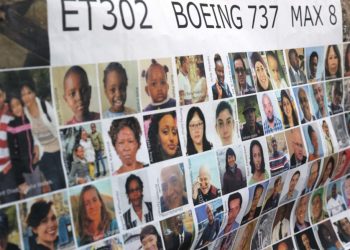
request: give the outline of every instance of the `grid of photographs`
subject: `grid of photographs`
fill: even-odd
[[[50,61],[46,22],[38,24],[38,11],[47,6],[45,0],[34,0],[27,4],[24,12],[20,1],[4,8],[0,4],[0,25],[7,24],[5,31],[13,26],[13,15],[33,26],[40,43],[35,47],[29,45],[35,41],[28,40],[29,49],[14,61],[9,61],[5,55],[0,61],[0,68],[19,68],[0,72],[0,249],[4,241],[5,249],[203,249],[349,249],[350,245],[350,47],[346,23],[348,19],[344,18],[344,43],[304,48],[277,50],[184,55],[172,57],[49,67]],[[0,35],[0,43],[12,35],[5,32]],[[12,48],[21,45],[15,40],[6,44]],[[348,11],[348,5],[343,1],[343,8]]]

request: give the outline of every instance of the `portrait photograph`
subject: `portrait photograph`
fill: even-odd
[[[38,198],[28,200],[20,205],[19,210],[20,214],[19,216],[21,223],[23,241],[24,245],[24,249],[33,250],[48,247],[69,250],[76,249],[73,237],[73,228],[70,211],[68,203],[68,198],[65,191]],[[50,233],[47,233],[48,229],[48,223],[50,226]]]
[[[334,231],[335,231],[338,237],[344,248],[349,248],[350,244],[350,219],[348,214],[346,213],[348,212],[346,212],[339,214],[339,215],[332,218],[333,223],[332,223]]]
[[[334,81],[327,81],[326,84],[326,89],[328,105],[329,110],[332,115],[338,114],[343,112],[344,111],[343,104],[343,81],[341,80],[336,80]]]
[[[233,83],[236,95],[237,96],[239,96],[251,94],[255,93],[256,91],[255,85],[252,76],[252,71],[251,71],[249,62],[247,58],[247,54],[244,52],[239,52],[237,53],[230,53],[228,54],[230,63],[230,67],[232,75]]]
[[[281,132],[276,134],[267,136],[266,137],[265,136],[268,149],[269,161],[271,176],[275,176],[279,174],[288,170],[289,170],[290,166],[289,154],[287,146],[287,144],[284,132]]]
[[[160,59],[153,59],[143,60],[139,61],[140,77],[140,95],[142,110],[143,112],[169,108],[175,107],[176,105],[175,93],[173,79],[173,75],[172,62],[171,58],[164,58]]]
[[[330,220],[327,220],[322,223],[318,224],[318,225],[313,227],[314,233],[316,236],[316,240],[318,241],[318,245],[322,247],[324,249],[335,249],[339,250],[344,249],[343,245],[337,236],[332,225]]]
[[[126,230],[139,226],[152,221],[157,217],[156,206],[152,203],[152,198],[154,194],[154,189],[151,189],[150,181],[146,170],[142,170],[135,173],[127,174],[118,176],[113,178],[114,181],[113,184],[114,193],[116,193],[117,201],[115,204],[118,209],[118,212],[121,216],[123,223],[123,228]]]
[[[310,228],[306,230],[295,235],[294,237],[297,245],[299,249],[305,250],[308,249],[320,249],[316,241],[312,228]],[[327,249],[326,247],[325,249]]]
[[[48,30],[47,0],[36,0],[31,2],[23,1],[7,1],[2,3],[1,10],[1,23],[2,31],[0,36],[1,52],[2,56],[0,60],[0,68],[15,68],[41,66],[50,65],[50,52]]]
[[[350,143],[349,134],[348,136],[346,122],[344,114],[338,114],[340,115],[332,116],[331,118],[331,122],[333,126],[334,131],[338,142],[339,149],[342,149],[347,147]]]
[[[311,98],[310,102],[311,102],[314,112],[314,114],[317,120],[318,119],[323,118],[329,116],[331,113],[328,106],[327,95],[324,82],[320,82],[322,83],[317,83],[309,85],[308,84],[309,91]]]
[[[240,227],[237,233],[237,235],[232,250],[247,250],[251,249],[251,243],[254,231],[256,227],[258,220],[259,219],[256,219],[252,221],[245,225]]]
[[[285,131],[285,135],[287,143],[289,153],[290,157],[290,168],[294,168],[302,165],[306,163],[307,157],[307,152],[306,145],[304,141],[304,138],[301,131],[300,127],[297,127],[292,129]]]
[[[310,194],[306,194],[297,199],[293,208],[291,215],[291,223],[294,233],[297,233],[302,231],[310,227],[311,226],[309,214],[308,205],[310,197]]]
[[[339,78],[343,77],[342,70],[342,57],[341,53],[342,49],[342,45],[333,44],[325,47],[325,79],[328,80]]]
[[[305,84],[307,81],[305,70],[305,53],[304,48],[291,48],[293,49],[289,49],[285,50],[286,57],[287,59],[288,71],[291,85],[294,86]]]
[[[152,177],[157,176],[157,189],[159,200],[161,214],[183,206],[189,204],[188,199],[188,194],[186,184],[186,175],[188,175],[188,169],[185,173],[185,166],[181,163],[177,164],[171,165],[155,169],[150,170],[152,174]]]
[[[272,82],[274,90],[275,89],[279,89],[286,88],[290,86],[287,74],[286,64],[284,60],[283,50],[277,50],[273,51],[267,51],[266,53],[266,57]]]
[[[246,207],[246,210],[242,219],[241,225],[243,225],[256,218],[261,214],[262,208],[269,180],[251,187],[249,187],[249,196],[245,196],[245,197],[249,197],[249,201]]]
[[[272,227],[275,215],[277,210],[276,209],[264,214],[260,216],[253,235],[251,245],[251,249],[256,249],[254,250],[263,249],[272,243],[271,242],[272,231],[270,230]]]
[[[338,157],[338,161],[337,161],[335,169],[332,176],[332,181],[341,178],[350,173],[350,168],[349,170],[350,165],[350,161],[349,163],[350,157],[350,149],[346,149],[348,150],[341,151],[339,152]]]
[[[70,201],[73,218],[76,241],[78,246],[83,246],[116,234],[119,233],[120,227],[117,222],[111,185],[111,181],[109,180],[101,180],[87,185],[74,187],[70,189]],[[104,230],[92,229],[92,223],[99,225]]]
[[[291,236],[290,238],[284,239],[284,240],[277,243],[273,245],[272,249],[275,250],[293,250],[295,249],[294,244]]]
[[[287,90],[283,90],[275,92],[280,109],[283,124],[285,129],[286,129],[299,125],[299,122],[295,100],[292,93],[289,89],[285,89]]]
[[[223,215],[224,217],[222,199],[217,199],[215,200],[199,206],[195,208],[196,218],[197,216],[198,233],[197,240],[195,244],[196,249],[204,247],[213,242],[218,238],[220,227],[222,223]]]
[[[189,158],[189,164],[191,176],[192,188],[192,196],[194,206],[209,201],[216,198],[220,197],[222,193],[221,187],[219,170],[215,152],[211,151],[195,156]]]
[[[306,69],[308,82],[316,82],[323,81],[324,79],[324,47],[309,47],[305,48],[305,53],[306,59],[305,61],[306,65]]]
[[[309,201],[309,211],[311,216],[311,220],[312,224],[315,224],[320,222],[330,217],[326,209],[326,191],[324,187],[321,187],[321,188],[314,190]]]
[[[32,197],[67,187],[64,174],[61,150],[57,130],[57,123],[52,100],[50,84],[50,72],[48,68],[39,69],[8,71],[0,73],[0,83],[1,101],[0,99],[2,125],[1,129],[3,146],[2,147],[2,156],[3,160],[0,164],[2,171],[0,178],[0,204],[2,204]],[[12,164],[12,168],[7,167]]]
[[[324,158],[322,161],[322,169],[320,171],[320,176],[316,187],[326,186],[327,185],[332,181],[332,177],[336,169],[338,162],[338,153],[334,154]]]
[[[243,153],[243,148],[240,144],[236,146],[223,148],[216,151],[219,168],[221,184],[222,184],[222,189],[223,195],[236,191],[243,188],[247,186],[246,175],[246,169],[245,164],[244,157],[240,157]]]
[[[342,18],[343,22],[342,25],[344,27],[343,30],[343,41],[346,42],[350,41],[350,16],[349,18],[350,10],[350,4],[348,1],[344,0],[341,1],[342,10],[343,9],[342,14]]]
[[[321,136],[323,140],[325,153],[325,157],[327,155],[335,154],[333,153],[339,152],[339,146],[337,142],[337,138],[335,133],[333,127],[332,123],[329,117],[327,117],[321,120],[318,120],[318,124],[321,129]]]
[[[287,172],[286,172],[276,176],[272,177],[269,182],[267,189],[262,213],[265,213],[277,207],[281,198],[281,193],[287,176]]]
[[[98,89],[99,89],[96,69],[96,65],[92,64],[86,65],[79,65],[59,67],[52,67],[52,74],[54,93],[54,97],[59,123],[61,125],[71,125],[84,122],[96,120],[100,119],[100,101]]]
[[[321,130],[316,122],[315,122],[304,125],[303,124],[302,128],[308,151],[309,154],[308,161],[312,161],[319,158],[324,156],[324,150],[323,143],[321,135]]]
[[[326,202],[326,207],[330,216],[332,217],[343,212],[347,210],[347,208],[342,192],[341,183],[340,179],[339,181],[333,182],[327,186],[324,187],[327,188],[327,194],[326,198],[327,204]]]
[[[256,95],[252,95],[250,96],[242,97],[237,99],[237,109],[240,126],[241,139],[244,141],[265,135],[264,134],[262,122],[262,119]]]
[[[347,206],[347,208],[350,208],[350,175],[346,175],[348,176],[343,177],[341,181],[342,183],[342,189],[343,197]]]
[[[307,174],[307,168],[302,166],[289,171],[288,171],[283,187],[281,194],[280,204],[283,204],[290,201],[294,200],[299,197],[301,192],[305,185],[306,178],[305,177]]]
[[[315,111],[313,103],[311,101],[311,96],[307,86],[301,86],[293,88],[295,99],[298,109],[300,123],[303,124],[316,120]]]
[[[112,175],[116,175],[144,168],[149,166],[148,150],[143,130],[144,129],[143,124],[142,117],[138,115],[125,118],[110,120],[106,120],[102,121],[102,133],[106,148],[106,153],[110,166]]]
[[[0,240],[4,246],[1,246],[5,249],[11,249],[16,250],[23,249],[22,247],[20,234],[19,229],[19,225],[17,219],[17,212],[15,204],[7,207],[3,207],[0,211],[0,230],[1,228]]]
[[[137,61],[125,61],[121,62],[113,62],[98,64],[99,86],[100,100],[101,98],[102,114],[103,118],[115,118],[136,113],[140,111],[139,94],[139,74]]]
[[[109,175],[109,166],[107,161],[107,157],[105,149],[104,137],[102,135],[102,130],[100,122],[91,122],[93,123],[73,126],[75,127],[64,128],[60,130],[61,141],[63,150],[62,150],[69,186],[77,185],[91,182],[92,181]]]
[[[182,213],[168,218],[164,220],[160,221],[160,224],[164,243],[167,249],[190,249],[194,240],[195,236],[195,226],[193,220],[193,215],[190,209],[187,211]]]
[[[344,72],[344,77],[349,77],[350,75],[350,43],[344,43],[343,46],[343,54],[344,70],[343,68]]]
[[[270,75],[266,58],[266,56],[265,52],[248,52],[247,54],[252,72],[252,76],[254,80],[257,91],[260,92],[271,90],[273,89],[273,86],[272,81],[273,77]]]
[[[178,120],[176,110],[172,111],[143,116],[143,123],[147,147],[149,155],[150,163],[155,163],[175,158],[182,156],[181,146],[179,134],[180,133],[178,127]]]
[[[273,223],[272,228],[272,235],[271,239],[273,243],[275,243],[280,240],[282,240],[290,236],[291,236],[291,228],[290,226],[291,214],[295,201],[292,201],[288,203],[278,207]]]
[[[244,143],[245,155],[246,162],[248,186],[252,185],[256,183],[259,183],[270,178],[270,167],[268,159],[269,159],[268,154],[268,150],[265,138],[258,138]]]
[[[226,100],[216,101],[212,103],[212,114],[215,114],[215,122],[209,122],[215,124],[216,135],[213,142],[216,147],[227,146],[227,145],[238,144],[240,141],[239,128],[239,124],[237,114],[237,104],[236,99],[231,98]]]
[[[206,74],[203,56],[201,55],[192,55],[186,56],[175,57],[176,69],[177,77],[175,77],[177,84],[178,97],[178,101],[181,106],[191,104],[200,103],[208,100],[208,86],[206,78]]]
[[[161,229],[158,222],[153,224],[149,224],[141,228],[140,227],[138,228],[123,234],[123,236],[124,248],[129,249],[139,249],[146,250],[150,249],[161,250],[165,249],[163,245],[163,243]]]
[[[282,114],[279,107],[279,103],[277,101],[276,97],[273,92],[268,92],[270,93],[259,93],[258,96],[258,100],[259,106],[261,111],[262,123],[264,129],[265,135],[269,134],[283,130],[283,125]]]
[[[181,126],[183,132],[182,137],[186,146],[186,155],[192,155],[206,151],[213,149],[214,140],[216,145],[218,144],[215,133],[211,132],[215,130],[214,120],[214,116],[212,112],[205,112],[212,109],[210,103],[202,103],[202,104],[183,107],[181,109],[181,117],[179,117]],[[234,120],[229,120],[232,122],[231,125],[234,125]],[[233,129],[230,134],[233,135]]]
[[[302,195],[303,195],[312,191],[316,188],[316,184],[318,179],[320,178],[321,168],[321,161],[320,159],[312,162],[309,162],[307,166],[303,167],[304,169],[306,168],[307,169],[307,173],[306,177],[307,179],[305,183],[305,186],[301,194]]]
[[[209,73],[207,78],[209,82],[209,86],[210,90],[209,90],[212,100],[224,99],[225,98],[233,97],[234,94],[233,89],[232,77],[230,73],[230,69],[228,63],[228,59],[226,54],[217,54],[219,53],[207,57],[207,62],[209,69]]]

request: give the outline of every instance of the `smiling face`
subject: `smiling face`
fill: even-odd
[[[313,85],[312,86],[312,87],[315,99],[320,109],[324,107],[324,97],[323,88],[321,84],[315,84]]]
[[[190,136],[194,144],[198,145],[202,145],[203,141],[204,128],[204,124],[197,113],[195,113],[189,123],[189,130]]]
[[[234,155],[228,155],[227,160],[229,166],[232,167],[235,165],[236,161],[236,159]]]
[[[255,171],[261,171],[262,159],[262,153],[259,146],[258,145],[254,145],[252,149],[252,153],[254,168],[255,166]]]
[[[269,79],[265,68],[263,64],[259,61],[258,60],[255,64],[255,69],[257,76],[258,82],[259,80],[260,85],[263,90],[267,90],[269,86]]]
[[[23,115],[23,108],[22,104],[20,100],[16,98],[12,98],[10,102],[10,107],[14,116],[17,117],[22,117]]]
[[[331,76],[335,76],[338,70],[339,64],[339,59],[332,45],[329,50],[329,52],[327,58],[327,64],[329,73]]]
[[[227,145],[232,144],[233,131],[234,127],[234,123],[233,118],[228,109],[224,109],[224,110],[220,112],[216,120],[216,129],[218,134],[219,134],[222,145]]]
[[[273,78],[275,82],[279,82],[280,80],[279,70],[278,67],[278,63],[275,57],[271,56],[267,56],[268,65],[269,65],[271,73],[272,73]]]
[[[292,105],[289,99],[285,97],[283,97],[282,100],[282,105],[284,114],[288,117],[288,119],[292,117]]]
[[[263,95],[262,100],[263,108],[268,121],[271,122],[273,122],[274,118],[273,107],[270,99],[267,95]]]
[[[65,78],[64,83],[64,99],[76,118],[81,122],[85,116],[89,113],[89,109],[91,94],[91,87],[87,83],[83,83],[80,75],[76,73],[72,72]]]
[[[222,62],[221,61],[217,61],[215,65],[215,72],[217,76],[217,80],[218,78],[219,83],[223,84],[225,79],[224,66]]]
[[[21,88],[21,98],[23,102],[26,107],[29,107],[35,103],[35,99],[36,95],[35,94],[29,87],[25,86]]]
[[[123,82],[123,77],[116,71],[112,71],[107,74],[105,82],[105,94],[111,106],[110,109],[113,112],[121,112],[124,110],[124,106],[126,99],[127,96],[126,91],[126,84],[127,83]]]
[[[157,236],[153,234],[149,234],[147,235],[143,238],[141,244],[142,242],[142,246],[144,250],[158,250],[157,241]]]
[[[183,200],[184,186],[183,179],[178,166],[172,166],[164,168],[161,171],[161,183],[162,193],[164,201],[169,209],[173,209],[179,207],[183,205]]]
[[[46,217],[41,220],[39,225],[35,228],[33,228],[33,232],[38,235],[37,236],[37,241],[43,243],[50,244],[54,242],[57,238],[58,224],[56,215],[53,209],[51,208],[48,213]]]
[[[169,114],[165,115],[160,119],[159,124],[158,136],[160,144],[164,152],[167,156],[172,157],[176,155],[178,147],[179,142],[178,135],[177,126],[175,118],[172,115]]]
[[[199,170],[198,180],[200,185],[200,190],[201,188],[202,193],[207,194],[209,192],[211,184],[210,182],[211,180],[209,172],[207,168],[205,167],[201,167]]]
[[[129,166],[133,165],[136,161],[136,155],[138,150],[140,146],[137,141],[133,132],[129,127],[123,127],[119,132],[116,139],[115,144],[115,149],[120,159],[125,166]]]
[[[148,75],[146,80],[147,84],[145,88],[146,92],[151,98],[154,103],[158,103],[163,102],[167,98],[169,86],[167,82],[167,78],[166,73],[164,69],[161,65],[155,64],[156,65],[151,65],[149,69],[148,70]]]
[[[84,193],[83,198],[83,202],[85,209],[86,215],[88,220],[98,222],[102,221],[101,220],[101,210],[102,204],[100,200],[96,191],[97,190],[91,189],[89,189]]]

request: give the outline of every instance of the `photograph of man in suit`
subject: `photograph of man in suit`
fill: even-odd
[[[187,231],[186,230],[183,223],[183,216],[178,214],[175,218],[174,223],[174,229],[169,235],[164,237],[164,242],[167,250],[183,250],[190,249],[192,241],[192,233]]]
[[[301,68],[300,70],[300,61],[298,53],[296,50],[297,49],[290,49],[288,52],[288,56],[290,65],[289,70],[290,79],[293,86],[298,85],[305,84],[307,80],[305,74]]]

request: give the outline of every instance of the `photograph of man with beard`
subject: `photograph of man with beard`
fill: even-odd
[[[292,86],[304,84],[308,81],[307,80],[304,71],[304,64],[305,66],[304,59],[304,49],[302,48],[296,49],[292,49],[286,50],[286,54],[288,55],[288,62],[290,66],[288,72],[289,70],[290,83],[291,81]],[[302,61],[302,62],[299,61],[303,60]]]
[[[275,95],[267,93],[263,93],[265,94],[259,95],[259,99],[260,109],[264,111],[262,114],[263,126],[265,134],[268,134],[279,131],[283,129],[283,123],[282,125],[281,115],[279,111],[277,100]]]
[[[162,193],[161,192],[160,203],[161,212],[163,213],[168,211],[188,204],[187,192],[186,185],[184,167],[182,163],[175,165],[164,167],[160,170],[160,186]]]
[[[320,46],[322,47],[311,47],[305,48],[306,62],[305,60],[308,82],[318,82],[324,80],[324,47]]]

